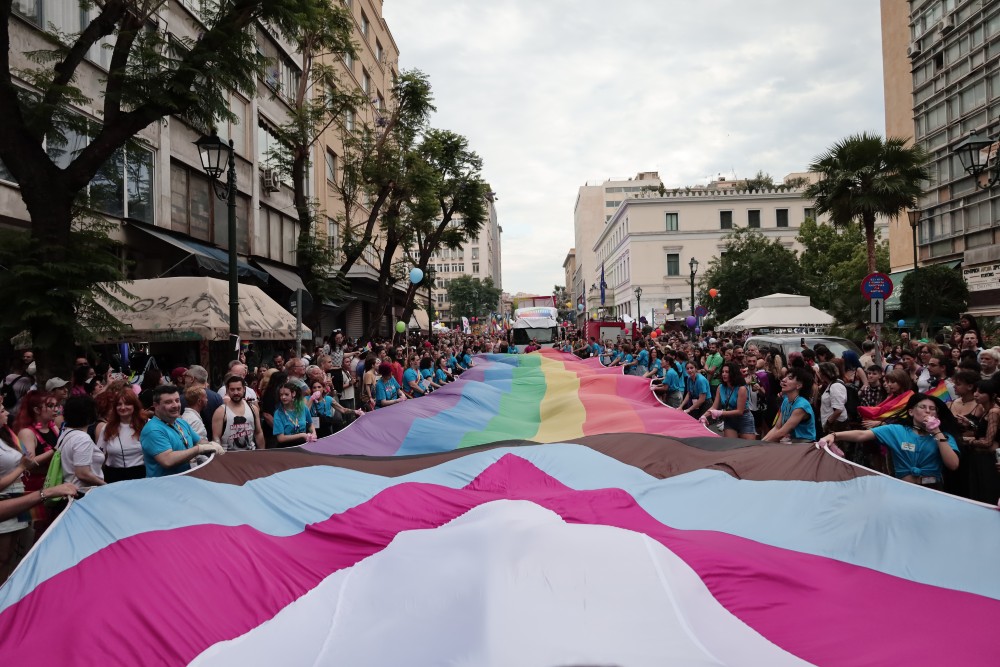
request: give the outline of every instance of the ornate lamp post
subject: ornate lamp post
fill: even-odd
[[[698,260],[693,257],[689,260],[690,275],[691,297],[691,315],[695,317],[695,310],[696,306],[695,301],[695,279],[699,266]]]
[[[198,148],[204,170],[210,177],[214,192],[219,199],[228,202],[228,258],[230,305],[229,311],[230,343],[234,349],[234,357],[239,358],[239,308],[236,227],[236,199],[237,187],[234,148],[232,139],[226,144],[214,133],[210,136],[203,136],[194,143]],[[228,172],[225,184],[219,180],[224,172]]]
[[[636,321],[640,323],[640,332],[641,330],[641,300],[642,290],[641,286],[636,286],[634,290],[635,295],[637,300],[637,308]]]
[[[1000,182],[1000,160],[997,159],[995,144],[996,140],[978,134],[974,131],[970,131],[969,135],[952,148],[952,152],[957,154],[964,170],[976,179],[976,188],[991,188]],[[982,185],[979,180],[980,175],[989,171],[986,184]],[[990,166],[991,159],[993,164]]]

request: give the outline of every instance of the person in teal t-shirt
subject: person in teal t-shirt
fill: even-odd
[[[776,425],[761,439],[771,442],[780,442],[789,438],[793,442],[815,442],[817,438],[814,413],[809,401],[804,397],[812,395],[814,374],[809,370],[799,367],[791,367],[781,381],[781,388],[783,396],[780,412]]]

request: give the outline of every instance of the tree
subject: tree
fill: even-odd
[[[430,130],[423,136],[418,152],[421,168],[413,170],[419,184],[414,191],[414,199],[409,208],[409,219],[413,236],[411,263],[425,273],[425,281],[418,285],[409,284],[404,305],[404,320],[411,315],[417,288],[427,283],[427,267],[434,252],[440,248],[458,249],[477,236],[488,217],[487,204],[488,187],[481,177],[482,159],[469,146],[466,138],[453,132],[440,130]]]
[[[203,32],[189,39],[170,25],[176,37],[153,18],[167,0],[109,0],[81,3],[92,18],[76,35],[46,35],[52,48],[26,54],[11,45],[13,1],[1,0],[0,7],[0,117],[0,159],[16,181],[32,222],[31,231],[11,269],[0,273],[0,294],[17,294],[24,272],[44,263],[54,270],[34,274],[33,291],[44,298],[18,303],[6,300],[7,309],[18,316],[5,318],[0,330],[4,336],[27,327],[37,348],[36,361],[40,380],[59,364],[70,365],[76,342],[90,334],[78,324],[100,296],[113,297],[105,286],[123,277],[120,263],[112,275],[77,250],[83,233],[98,244],[97,256],[105,257],[113,252],[101,227],[87,224],[77,213],[89,204],[84,193],[101,171],[144,127],[171,115],[204,132],[221,119],[235,121],[227,102],[230,89],[252,95],[267,63],[257,52],[255,24],[259,21],[282,35],[292,35],[302,24],[310,24],[318,15],[326,0],[232,0],[202,5]],[[85,81],[88,87],[101,87],[95,101],[84,92],[81,67],[89,53],[112,40],[106,76]],[[73,109],[91,105],[97,107],[99,120],[90,120]],[[64,150],[46,151],[50,145]]]
[[[451,281],[447,289],[453,319],[457,319],[463,316],[470,317],[479,317],[496,310],[503,291],[493,285],[492,277],[483,280],[470,276],[462,276]]]
[[[767,173],[762,170],[759,170],[753,178],[747,179],[745,183],[746,189],[754,191],[769,190],[774,189],[775,185],[773,178]]]
[[[700,302],[709,306],[718,320],[725,321],[737,315],[747,308],[750,299],[774,293],[801,294],[804,286],[800,267],[794,252],[784,247],[778,239],[770,240],[756,229],[737,228],[724,238],[725,246],[722,256],[713,258],[701,279]],[[708,290],[714,288],[720,291],[717,297],[709,299]]]
[[[797,239],[804,247],[799,259],[803,275],[805,293],[809,295],[813,306],[831,313],[841,323],[859,323],[864,321],[868,313],[868,303],[860,291],[860,283],[868,273],[864,233],[859,226],[853,225],[839,228],[807,219],[800,228]],[[880,271],[889,271],[888,243],[881,241],[876,246],[876,268]]]
[[[915,207],[922,192],[922,182],[929,180],[928,154],[919,146],[907,147],[907,139],[892,137],[884,140],[881,136],[865,132],[850,136],[836,143],[825,153],[815,158],[809,169],[822,175],[821,180],[807,187],[802,196],[814,200],[818,213],[828,213],[833,225],[846,226],[856,222],[864,228],[867,251],[867,267],[870,273],[877,269],[875,223],[879,216],[895,218],[905,209]]]
[[[935,264],[921,267],[916,271],[912,271],[903,279],[900,305],[904,314],[912,317],[917,312],[918,298],[921,318],[925,323],[932,323],[935,319],[953,321],[957,320],[960,314],[966,310],[970,294],[966,282],[957,271],[942,264]]]

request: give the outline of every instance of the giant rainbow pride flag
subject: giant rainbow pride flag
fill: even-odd
[[[872,473],[807,445],[770,445],[712,437],[694,421],[661,405],[650,396],[647,382],[554,353],[484,358],[458,382],[430,396],[381,410],[309,448],[227,454],[184,476],[109,485],[72,504],[0,592],[0,656],[4,665],[604,665],[997,665],[999,655],[1000,576],[990,555],[1000,553],[1000,512]]]

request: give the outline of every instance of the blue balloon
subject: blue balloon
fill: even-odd
[[[578,304],[578,311],[581,311],[581,313],[584,309],[584,304],[580,303],[582,304]]]
[[[899,319],[901,320],[898,320],[897,325],[900,329],[901,328],[905,327],[906,323],[907,322],[903,319]]]
[[[423,271],[419,268],[415,268],[411,269],[409,276],[410,281],[412,284],[416,284],[420,283],[423,279],[424,275]]]

